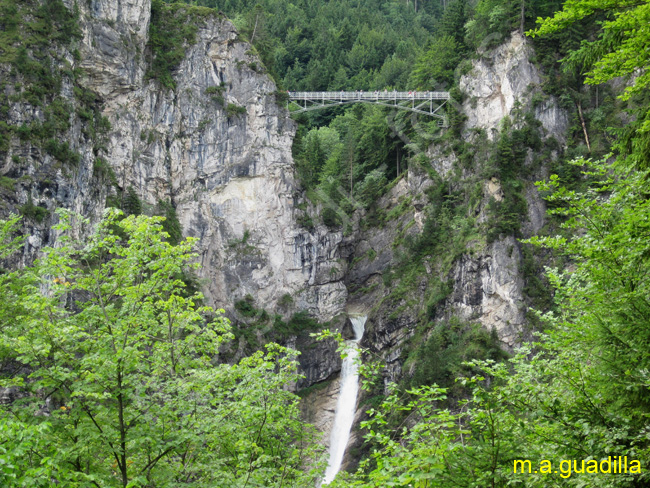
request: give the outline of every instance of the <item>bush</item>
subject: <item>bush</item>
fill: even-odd
[[[478,359],[482,360],[489,359],[497,361],[506,359],[507,355],[500,347],[500,342],[495,330],[488,331],[479,324],[466,324],[453,317],[449,322],[441,322],[434,327],[427,340],[421,343],[409,356],[414,362],[413,373],[408,381],[410,387],[435,384],[452,389],[457,388],[455,380],[459,376],[471,376],[472,372],[471,368],[463,364],[463,362]]]
[[[225,104],[225,99],[223,95],[226,89],[224,83],[219,84],[221,85],[215,86],[211,86],[205,89],[206,95],[209,95],[211,100],[217,103],[222,106],[226,105]]]
[[[54,139],[50,139],[45,142],[44,149],[51,155],[61,162],[73,166],[77,166],[81,159],[81,155],[78,153],[70,149],[68,142],[59,142]]]
[[[292,335],[300,335],[308,331],[316,330],[323,326],[316,319],[310,316],[308,311],[304,310],[296,313],[290,318],[288,322],[284,322],[281,316],[277,315],[274,320],[274,331],[280,334],[280,337],[285,338]]]
[[[370,207],[383,193],[385,189],[387,181],[384,171],[380,169],[375,169],[367,174],[362,182],[356,187],[357,198],[364,206],[366,208]]]
[[[157,206],[157,214],[165,217],[165,219],[162,223],[163,230],[169,235],[168,241],[173,245],[179,244],[182,239],[182,229],[175,209],[171,202],[165,202],[159,199]]]
[[[114,187],[118,186],[117,178],[112,168],[104,158],[96,157],[93,163],[93,174],[99,178],[108,179]]]
[[[281,106],[284,106],[290,99],[289,95],[286,91],[276,90],[273,94],[275,98],[276,103]]]
[[[15,186],[15,180],[12,178],[4,176],[0,176],[0,187],[10,191],[13,191]]]
[[[244,299],[239,300],[235,302],[235,308],[242,316],[247,317],[253,317],[258,314],[258,310],[254,306],[254,300],[251,295],[247,295]]]
[[[40,206],[34,205],[33,201],[30,195],[27,203],[20,207],[20,211],[22,215],[29,219],[34,221],[40,223],[46,218],[49,213],[48,209]]]
[[[247,112],[246,107],[237,105],[232,103],[229,103],[226,107],[226,114],[228,118],[229,118],[244,114]]]

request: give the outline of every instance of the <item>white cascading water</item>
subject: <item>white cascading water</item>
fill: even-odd
[[[343,359],[340,380],[340,388],[330,440],[329,460],[323,483],[328,484],[333,480],[340,469],[345,451],[348,443],[356,409],[356,403],[359,385],[358,380],[358,364],[356,360],[359,354],[358,343],[363,335],[367,316],[351,316],[350,318],[356,339],[346,341],[346,349],[347,357]]]

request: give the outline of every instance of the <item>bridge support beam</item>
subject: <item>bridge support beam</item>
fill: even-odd
[[[288,108],[293,113],[299,113],[355,103],[368,103],[412,112],[437,118],[440,126],[447,127],[447,119],[441,110],[450,98],[449,92],[392,92],[384,91],[366,92],[359,91],[357,92],[289,92],[289,99]]]

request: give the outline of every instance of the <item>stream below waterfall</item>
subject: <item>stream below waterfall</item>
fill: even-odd
[[[329,460],[323,483],[328,484],[333,480],[340,469],[349,438],[356,410],[356,405],[359,386],[358,375],[358,363],[356,359],[359,355],[358,343],[363,335],[367,316],[349,316],[353,327],[355,339],[346,341],[346,352],[347,356],[343,359],[340,377],[340,389],[336,407],[335,416],[330,437]]]

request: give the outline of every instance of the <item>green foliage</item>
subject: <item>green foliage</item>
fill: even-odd
[[[522,474],[513,474],[514,459],[530,459],[534,470],[545,458],[558,468],[561,460],[606,459],[614,453],[639,462],[643,468],[650,460],[650,442],[644,432],[650,412],[649,367],[650,280],[648,276],[650,204],[647,198],[648,171],[631,171],[619,163],[576,161],[587,171],[591,184],[581,192],[564,187],[556,176],[540,185],[552,207],[551,213],[562,217],[569,236],[534,237],[528,243],[548,248],[572,261],[568,270],[547,269],[548,278],[555,291],[555,311],[538,317],[548,329],[539,342],[525,346],[505,363],[495,362],[494,354],[503,357],[495,338],[482,329],[438,325],[412,355],[414,384],[423,383],[431,386],[392,392],[380,406],[370,409],[370,419],[362,425],[367,429],[366,440],[376,447],[369,460],[363,463],[350,486],[405,486],[448,487],[505,486],[522,483]],[[557,482],[565,486],[592,486],[593,474],[527,473],[524,486],[544,488]],[[648,484],[648,473],[644,469],[610,476],[599,475],[598,487],[631,488]],[[437,385],[446,384],[454,391],[460,386],[451,384],[452,377],[461,375],[460,385],[473,393],[454,410],[445,410],[448,391]],[[398,423],[403,426],[397,440],[388,430]],[[459,365],[459,355],[484,357]]]
[[[161,85],[169,89],[175,89],[176,85],[172,75],[183,59],[187,46],[196,43],[195,39],[199,26],[199,21],[208,16],[217,15],[213,10],[180,4],[168,4],[161,0],[152,0],[151,7],[151,20],[149,26],[149,39],[148,44],[152,57],[150,67],[147,73],[147,78],[158,80]]]
[[[610,14],[610,18],[602,23],[602,30],[598,39],[586,41],[567,58],[565,62],[582,65],[590,70],[585,81],[590,84],[601,84],[614,78],[631,74],[647,64],[648,55],[642,47],[650,42],[650,35],[642,28],[650,15],[650,2],[626,0],[615,2],[603,0],[593,1],[577,0],[568,2],[552,17],[538,20],[538,28],[529,34],[534,35],[546,35],[568,27],[590,16],[604,12]],[[634,79],[632,85],[627,88],[623,96],[626,100],[633,94],[641,91],[650,84],[650,75],[643,74]]]
[[[287,324],[286,330],[281,330],[281,332],[288,333],[297,335],[309,331],[316,330],[321,325],[317,320],[310,316],[307,311],[300,311],[291,316]]]
[[[466,42],[473,48],[481,47],[486,48],[494,47],[504,40],[511,32],[520,26],[520,17],[522,0],[497,1],[495,0],[480,0],[474,9],[473,18],[467,22],[465,27],[466,33]],[[481,46],[489,35],[491,38],[486,45]]]
[[[410,85],[415,88],[422,90],[435,90],[445,86],[449,86],[454,80],[454,72],[460,60],[460,49],[453,36],[449,35],[435,39],[424,54],[418,58],[411,75]]]
[[[245,317],[253,317],[257,315],[257,310],[254,306],[254,298],[250,295],[248,295],[243,299],[235,302],[235,309],[241,314]]]
[[[0,187],[1,187],[6,190],[11,191],[15,190],[15,185],[16,181],[12,178],[5,176],[0,176]]]
[[[524,295],[532,301],[532,305],[534,309],[546,312],[553,307],[553,300],[552,291],[549,283],[545,276],[544,271],[540,263],[539,254],[536,256],[530,245],[525,244],[521,246],[522,258],[522,273],[525,280]],[[534,318],[535,322],[540,322]]]
[[[254,297],[249,294],[241,299],[234,302],[237,320],[233,323],[233,331],[235,338],[239,343],[239,348],[247,353],[258,350],[267,342],[272,341],[283,343],[292,336],[304,336],[308,332],[314,331],[329,325],[321,323],[310,315],[306,310],[296,311],[287,321],[279,314],[272,315],[265,309],[257,306]],[[285,312],[291,309],[294,303],[293,298],[288,294],[284,294],[278,302],[278,306],[282,308]]]
[[[420,343],[418,347],[409,355],[407,361],[412,360],[414,367],[413,372],[407,382],[410,387],[437,385],[448,389],[449,394],[454,398],[458,398],[462,396],[460,384],[456,384],[457,379],[475,374],[476,370],[466,365],[466,361],[477,360],[503,361],[508,355],[501,349],[501,345],[495,330],[488,331],[479,324],[465,324],[453,317],[449,322],[442,322],[437,324],[432,328],[426,341]]]
[[[222,94],[225,90],[225,86],[222,84],[218,86],[210,86],[206,88],[205,92],[210,95],[215,94]]]
[[[61,162],[71,166],[78,166],[82,156],[77,152],[71,149],[68,142],[60,142],[55,139],[50,139],[45,141],[44,148],[47,152]]]
[[[315,228],[315,225],[313,220],[312,217],[305,212],[303,212],[297,216],[296,221],[299,226],[311,231]]]
[[[226,89],[225,85],[222,83],[217,86],[211,86],[206,89],[206,94],[209,95],[211,99],[219,104],[219,105],[224,106],[225,104],[225,99],[223,95]]]
[[[527,209],[527,203],[524,194],[525,184],[520,180],[531,171],[531,164],[527,162],[528,155],[541,150],[542,142],[539,133],[539,123],[530,112],[522,116],[518,114],[514,124],[507,118],[502,121],[501,128],[491,159],[484,169],[485,176],[489,178],[495,178],[500,186],[502,196],[498,199],[493,197],[488,205],[488,213],[490,220],[487,232],[487,240],[489,244],[503,235],[512,235],[519,236],[521,224],[525,217]]]
[[[471,234],[471,223],[466,216],[466,208],[462,203],[464,194],[459,191],[451,190],[450,185],[439,178],[427,191],[430,203],[427,207],[427,214],[422,233],[416,237],[408,236],[405,240],[405,245],[409,252],[409,260],[453,249],[457,252],[463,252],[462,247],[458,241],[463,241]]]
[[[650,35],[645,27],[650,16],[650,4],[647,0],[637,1],[625,0],[620,2],[575,0],[565,4],[563,9],[550,18],[538,19],[538,28],[528,34],[535,36],[555,36],[569,32],[588,21],[599,20],[597,34],[584,40],[567,53],[563,60],[567,71],[586,71],[585,83],[596,86],[619,77],[632,78],[629,84],[620,96],[622,100],[634,102],[631,107],[636,119],[623,132],[623,139],[617,148],[630,157],[630,162],[640,168],[646,168],[650,159],[650,111],[647,101],[647,88],[650,84],[650,73],[643,71],[648,61],[648,54],[645,48],[650,42]]]
[[[323,224],[327,226],[327,227],[331,229],[335,229],[340,228],[343,222],[341,218],[338,214],[333,208],[327,207],[321,212],[321,216]]]
[[[227,103],[229,104],[226,107],[226,114],[228,118],[236,117],[240,115],[246,114],[246,107],[231,103]]]
[[[289,94],[286,92],[281,90],[277,90],[272,94],[275,98],[276,103],[280,106],[284,106],[289,100]]]
[[[31,195],[28,196],[28,202],[20,207],[20,213],[27,218],[34,221],[38,223],[42,223],[49,214],[48,209],[34,204]]]
[[[282,296],[278,302],[279,305],[284,307],[288,307],[292,305],[293,305],[294,301],[293,297],[289,294],[287,293]]]
[[[113,187],[118,187],[118,182],[115,173],[109,163],[105,159],[101,157],[96,157],[93,163],[93,175],[107,180],[111,183]]]
[[[199,131],[203,131],[212,121],[208,118],[204,118],[206,119],[201,120],[197,127]]]
[[[527,201],[522,193],[523,185],[519,182],[511,180],[502,186],[505,197],[500,201],[493,198],[489,201],[487,209],[490,221],[486,236],[489,244],[500,238],[506,235],[511,235],[520,236],[521,225],[527,213]]]
[[[298,396],[303,399],[316,392],[321,391],[327,388],[331,385],[331,380],[326,380],[314,384],[306,388],[301,389],[297,393]]]
[[[169,202],[159,200],[157,206],[155,214],[162,215],[165,219],[162,223],[163,231],[168,234],[168,241],[173,245],[178,245],[182,239],[182,229],[178,219],[175,207]]]
[[[75,48],[82,36],[79,24],[79,9],[73,1],[68,9],[61,0],[43,1],[30,0],[18,2],[14,0],[0,0],[0,62],[8,63],[11,68],[6,70],[6,78],[1,85],[2,94],[8,94],[7,84],[13,83],[13,94],[0,105],[0,111],[5,118],[11,105],[24,115],[21,125],[10,125],[0,120],[0,151],[6,152],[12,144],[14,152],[30,152],[38,147],[57,161],[32,176],[37,186],[48,170],[62,170],[63,176],[69,176],[70,170],[79,166],[82,156],[74,149],[70,134],[75,113],[80,121],[81,137],[75,132],[74,137],[92,141],[94,155],[99,159],[110,124],[100,113],[97,96],[91,91],[78,85],[82,70],[70,66],[68,54],[79,51]],[[44,219],[44,209],[25,205],[22,210],[33,219]],[[95,160],[96,174],[105,173],[103,164]],[[112,180],[111,175],[106,173],[106,180]]]
[[[386,185],[386,178],[384,173],[381,169],[377,169],[370,172],[365,176],[363,181],[358,185],[355,192],[358,200],[360,202],[367,208],[371,206],[384,192]]]
[[[439,3],[431,2],[416,5],[397,2],[383,2],[379,0],[363,0],[359,2],[341,0],[331,3],[312,3],[302,0],[290,4],[275,0],[252,2],[248,0],[198,0],[197,4],[221,9],[232,19],[241,35],[254,44],[266,67],[274,76],[281,87],[297,90],[383,89],[390,86],[404,87],[412,66],[422,46],[426,45],[430,32],[443,9]]]
[[[121,208],[127,216],[132,215],[136,216],[142,214],[142,203],[134,188],[130,185],[125,192],[122,197],[122,203],[119,208]]]
[[[326,325],[321,323],[317,320],[310,316],[308,312],[303,310],[292,315],[288,322],[285,322],[276,318],[274,322],[274,330],[279,332],[281,338],[286,338],[290,336],[297,335],[297,336],[304,335],[308,332],[312,332]]]
[[[219,311],[196,305],[201,295],[185,296],[183,281],[172,278],[196,260],[190,238],[175,247],[165,240],[160,218],[130,216],[121,220],[110,210],[90,238],[78,243],[67,237],[72,221],[61,211],[57,247],[44,249],[43,257],[34,267],[0,276],[3,300],[0,306],[0,349],[20,366],[13,377],[2,377],[2,386],[17,386],[21,399],[0,408],[0,482],[7,487],[60,485],[65,486],[271,486],[280,484],[298,487],[313,485],[323,471],[305,472],[304,461],[316,459],[310,429],[300,421],[297,399],[286,386],[297,379],[295,352],[273,344],[233,365],[221,363],[219,350],[230,337],[228,322]],[[17,249],[21,242],[11,238],[18,221],[1,224],[0,255],[6,256]],[[123,239],[111,230],[119,226]]]
[[[315,189],[320,201],[328,205],[322,216],[324,221],[330,228],[341,226],[343,214],[351,214],[355,208],[368,207],[383,194],[388,179],[397,176],[397,167],[391,163],[387,168],[386,163],[394,161],[404,154],[401,140],[395,137],[390,124],[383,110],[372,106],[359,107],[335,118],[329,126],[309,129],[304,135],[299,134],[293,148],[298,177],[307,190]]]
[[[66,45],[81,38],[82,34],[78,22],[78,9],[68,10],[62,0],[53,0],[41,3],[30,0],[26,1],[2,0],[0,4],[0,17],[3,27],[0,31],[0,62],[16,62],[16,67],[20,68],[26,66],[20,63],[25,61],[25,54],[28,49],[49,47],[51,42]],[[17,63],[17,57],[22,57],[22,61]],[[33,72],[32,76],[38,74]]]

